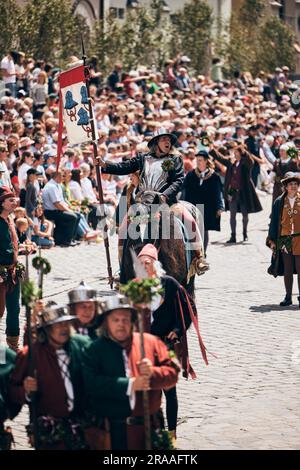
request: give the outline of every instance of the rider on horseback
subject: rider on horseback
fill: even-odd
[[[204,271],[203,266],[203,246],[201,236],[198,227],[189,211],[182,205],[177,203],[177,196],[181,189],[184,179],[184,171],[182,159],[178,153],[172,149],[178,139],[174,134],[166,132],[161,132],[151,138],[148,144],[149,152],[143,154],[139,154],[135,157],[124,162],[118,163],[105,162],[100,158],[98,158],[103,173],[119,175],[124,175],[139,172],[139,185],[138,190],[141,192],[148,191],[152,191],[159,194],[159,201],[161,204],[165,203],[172,207],[176,204],[176,212],[180,209],[181,214],[188,223],[186,227],[193,245],[194,258],[193,263],[196,271],[199,274]],[[125,217],[119,230],[119,237],[127,223],[127,218]],[[193,227],[193,234],[189,233]]]

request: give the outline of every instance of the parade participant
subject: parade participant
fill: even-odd
[[[196,154],[197,160],[197,168],[189,172],[186,176],[184,182],[183,199],[195,205],[202,204],[204,212],[204,250],[207,251],[207,249],[209,238],[208,231],[213,230],[220,231],[220,220],[222,212],[225,211],[221,180],[214,170],[214,166],[209,157],[208,153],[204,149]]]
[[[8,397],[8,385],[9,377],[14,367],[16,354],[11,349],[3,347],[0,343],[0,450],[10,450],[13,442],[13,437],[11,432],[9,432],[9,428],[4,428],[4,423],[7,419],[11,419],[15,416],[15,412],[10,405]]]
[[[103,173],[125,175],[139,171],[139,191],[146,191],[153,192],[153,203],[156,192],[159,194],[159,203],[166,203],[171,206],[176,204],[178,209],[177,196],[182,187],[184,179],[184,174],[183,163],[180,155],[172,150],[177,141],[176,135],[166,132],[160,132],[151,138],[148,144],[149,152],[145,154],[139,154],[135,157],[121,163],[104,162],[101,158],[98,159]],[[187,221],[187,229],[189,230],[190,240],[193,244],[194,257],[193,262],[198,273],[202,272],[203,259],[203,249],[201,236],[198,227],[190,213],[184,206],[179,206],[183,215],[183,219]],[[120,233],[124,232],[122,225],[127,223],[127,217],[125,217],[120,228]],[[164,164],[170,165],[168,169],[164,167]]]
[[[17,265],[18,249],[18,239],[13,221],[11,216],[18,204],[18,200],[13,192],[8,187],[2,186],[0,189],[0,278],[0,320],[6,308],[7,312],[6,321],[6,340],[9,347],[16,351],[18,350],[19,338],[19,325],[20,303],[20,285],[19,278],[20,272],[16,269]]]
[[[145,448],[145,439],[143,415],[143,398],[142,391],[149,391],[149,405],[152,427],[158,428],[162,427],[161,400],[162,389],[173,388],[177,381],[179,369],[175,362],[170,359],[166,346],[156,336],[144,333],[145,358],[141,360],[140,351],[140,334],[133,331],[137,313],[123,296],[112,296],[103,299],[99,304],[102,331],[101,336],[87,347],[84,354],[84,367],[85,385],[93,411],[100,420],[108,419],[110,425],[111,445],[112,450],[123,449],[136,450]]]
[[[76,319],[73,324],[75,328],[77,333],[88,336],[92,339],[98,338],[95,330],[97,327],[97,304],[96,299],[97,295],[97,291],[91,288],[82,280],[78,287],[68,292],[69,302],[68,306],[69,306],[70,313],[76,317]]]
[[[300,179],[300,175],[289,172],[282,181],[284,191],[282,195],[277,198],[273,206],[272,211],[267,242],[268,246],[273,250],[272,264],[268,272],[276,277],[278,275],[284,275],[284,280],[286,295],[280,306],[288,306],[292,304],[293,273],[296,273],[298,277],[298,284],[299,294],[298,299],[300,308],[300,195],[299,191]]]
[[[187,378],[189,374],[195,379],[195,374],[189,362],[186,332],[192,321],[197,315],[196,307],[192,299],[184,288],[172,277],[166,275],[158,259],[158,252],[155,246],[151,244],[146,244],[138,255],[139,259],[144,266],[149,278],[159,278],[164,291],[160,304],[154,307],[151,316],[145,323],[145,329],[150,333],[157,336],[166,343],[169,349],[175,350],[176,354],[180,351],[183,370],[183,375]],[[176,434],[178,406],[176,387],[171,389],[165,390],[166,402],[166,409],[168,428],[174,438],[176,438]],[[200,337],[202,351],[206,361],[205,348]]]
[[[282,144],[279,149],[279,160],[276,161],[273,168],[274,178],[273,194],[272,203],[274,203],[277,198],[282,194],[283,187],[281,182],[287,172],[295,172],[299,171],[298,161],[290,158],[287,153],[289,146],[288,144]]]
[[[261,211],[262,207],[258,198],[251,176],[251,171],[253,164],[251,157],[243,144],[236,144],[233,149],[234,155],[233,159],[224,158],[222,154],[214,147],[210,154],[227,167],[225,179],[224,188],[225,208],[230,210],[230,214],[231,236],[227,243],[236,243],[236,218],[237,212],[241,212],[243,217],[243,240],[247,242],[248,238],[247,230],[248,224],[248,214]]]
[[[179,155],[175,155],[172,151],[172,148],[176,142],[176,135],[165,132],[159,134],[151,139],[148,144],[149,152],[145,154],[140,154],[136,157],[120,163],[105,162],[99,159],[102,167],[102,172],[111,174],[124,175],[140,171],[140,186],[144,189],[156,191],[160,193],[161,201],[170,204],[177,202],[176,197],[182,186],[184,176],[182,160]],[[174,162],[174,167],[171,171],[167,172],[163,170],[162,165],[163,161],[168,158],[172,158]]]
[[[29,351],[26,345],[17,357],[16,365],[11,377],[9,395],[11,402],[15,404],[23,405],[29,402],[31,393],[36,392],[35,402],[38,425],[39,448],[53,450],[74,449],[81,449],[86,448],[83,430],[80,423],[84,416],[84,388],[82,372],[82,347],[89,343],[88,339],[80,335],[71,336],[71,324],[74,320],[74,316],[68,314],[65,306],[60,306],[52,303],[44,308],[39,317],[39,323],[37,327],[37,339],[32,346],[32,353],[35,371],[35,377],[29,376]],[[28,431],[31,440],[33,438],[31,425]]]

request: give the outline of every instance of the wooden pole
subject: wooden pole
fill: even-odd
[[[35,364],[32,349],[32,340],[31,317],[31,308],[30,304],[26,303],[25,307],[26,315],[26,330],[27,334],[28,356],[28,375],[32,377],[36,376]],[[37,419],[36,400],[36,392],[30,392],[29,412],[30,422],[33,426],[33,430],[34,444],[35,450],[39,450],[39,440]],[[29,256],[28,247],[26,247],[25,256],[26,254],[26,261],[25,282],[29,280]]]
[[[97,185],[99,198],[101,219],[105,221],[103,232],[105,248],[107,264],[108,276],[110,287],[113,290],[113,280],[109,246],[108,230],[104,208],[104,201],[102,183],[101,177],[100,166],[98,160],[98,152],[97,147],[96,132],[94,123],[92,107],[88,83],[89,71],[86,65],[86,59],[83,40],[81,35],[82,49],[82,54],[83,64],[85,67],[84,71],[86,79],[87,94],[89,102],[89,114],[90,122],[92,133],[92,141],[94,157],[94,161],[96,161],[96,169]]]
[[[152,450],[151,429],[150,413],[149,402],[149,396],[148,391],[143,391],[143,399],[144,417],[145,439],[145,450]],[[144,320],[149,312],[147,308],[140,308],[136,311],[138,311],[138,324],[140,336],[140,348],[141,358],[143,359],[145,358],[144,337]]]

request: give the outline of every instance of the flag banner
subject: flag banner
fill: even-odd
[[[59,99],[60,97],[59,110],[59,128],[57,162],[57,169],[59,165],[62,147],[62,138],[63,120],[65,124],[69,145],[76,145],[93,141],[92,126],[90,121],[89,108],[89,103],[88,92],[86,84],[85,65],[81,65],[61,73],[59,77],[60,90]],[[97,128],[93,114],[95,129]],[[96,132],[96,139],[99,137]]]

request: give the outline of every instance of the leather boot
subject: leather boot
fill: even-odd
[[[236,243],[236,235],[237,234],[233,233],[232,232],[231,237],[226,243]]]
[[[247,231],[243,231],[243,241],[248,241]]]
[[[19,350],[19,336],[7,336],[6,339],[7,344],[9,348],[16,352],[20,351]]]
[[[207,271],[209,270],[209,264],[206,262],[205,257],[203,254],[202,250],[195,250],[194,252],[194,256],[192,260],[192,264],[195,270],[197,275],[199,275],[203,274]]]
[[[280,306],[285,306],[283,307],[287,306],[292,305],[292,299],[290,295],[286,295],[283,301],[281,303],[280,301]],[[299,297],[298,298],[299,300]]]

